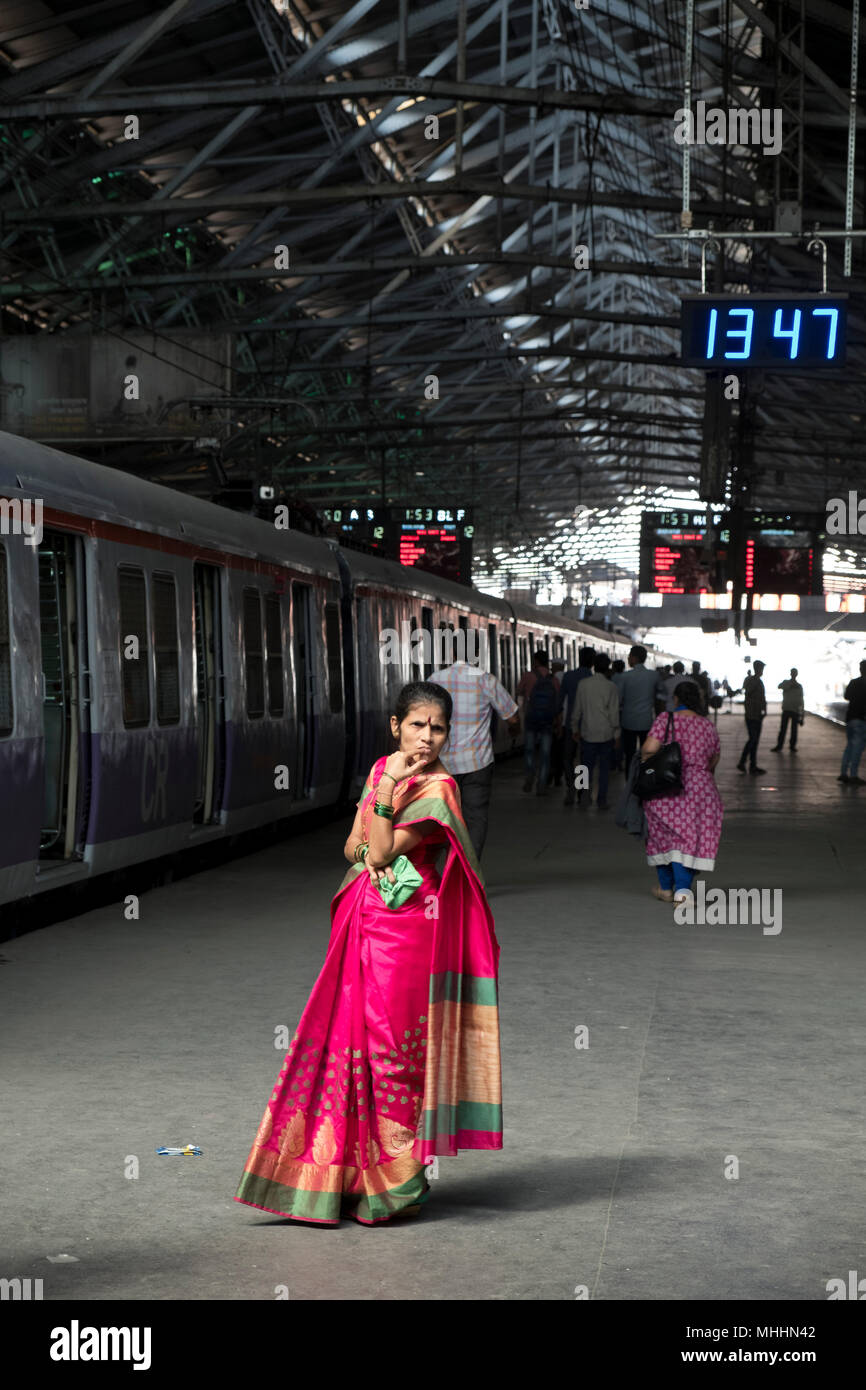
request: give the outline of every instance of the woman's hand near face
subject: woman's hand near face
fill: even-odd
[[[397,751],[388,757],[383,771],[398,782],[419,771],[428,763],[434,761],[434,755],[408,754],[401,751]]]

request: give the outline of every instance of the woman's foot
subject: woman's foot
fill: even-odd
[[[421,1204],[414,1204],[404,1208],[392,1215],[391,1219],[397,1219],[401,1217],[413,1217],[418,1216],[421,1212],[422,1208]]]
[[[679,890],[671,896],[675,905],[688,902],[692,896],[691,891],[689,890]]]
[[[674,899],[673,891],[669,889],[662,889],[660,885],[654,885],[651,890],[652,894],[659,900],[668,903],[672,903]]]

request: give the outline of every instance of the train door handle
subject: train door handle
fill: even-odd
[[[92,704],[92,683],[90,670],[82,668],[80,672],[81,683],[80,694],[81,705],[86,706]]]

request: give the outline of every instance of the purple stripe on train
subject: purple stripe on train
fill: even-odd
[[[89,843],[100,844],[176,825],[193,824],[198,787],[195,730],[176,727],[97,734],[81,737],[79,759],[83,791],[86,768],[90,770],[88,806],[82,806],[80,793],[78,813],[87,815]],[[288,804],[298,796],[290,781],[294,776],[294,728],[271,720],[262,724],[225,725],[221,807],[229,812],[268,802]],[[43,739],[7,739],[0,742],[0,868],[38,859],[45,804]],[[279,768],[286,768],[289,789],[276,789]],[[318,755],[312,770],[313,786],[318,781]],[[314,745],[318,753],[317,730],[313,729]]]

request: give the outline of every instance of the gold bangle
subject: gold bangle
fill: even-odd
[[[395,787],[398,784],[397,779],[393,777],[393,775],[384,771],[381,775],[380,780],[381,782],[381,777],[387,777],[394,782]]]

